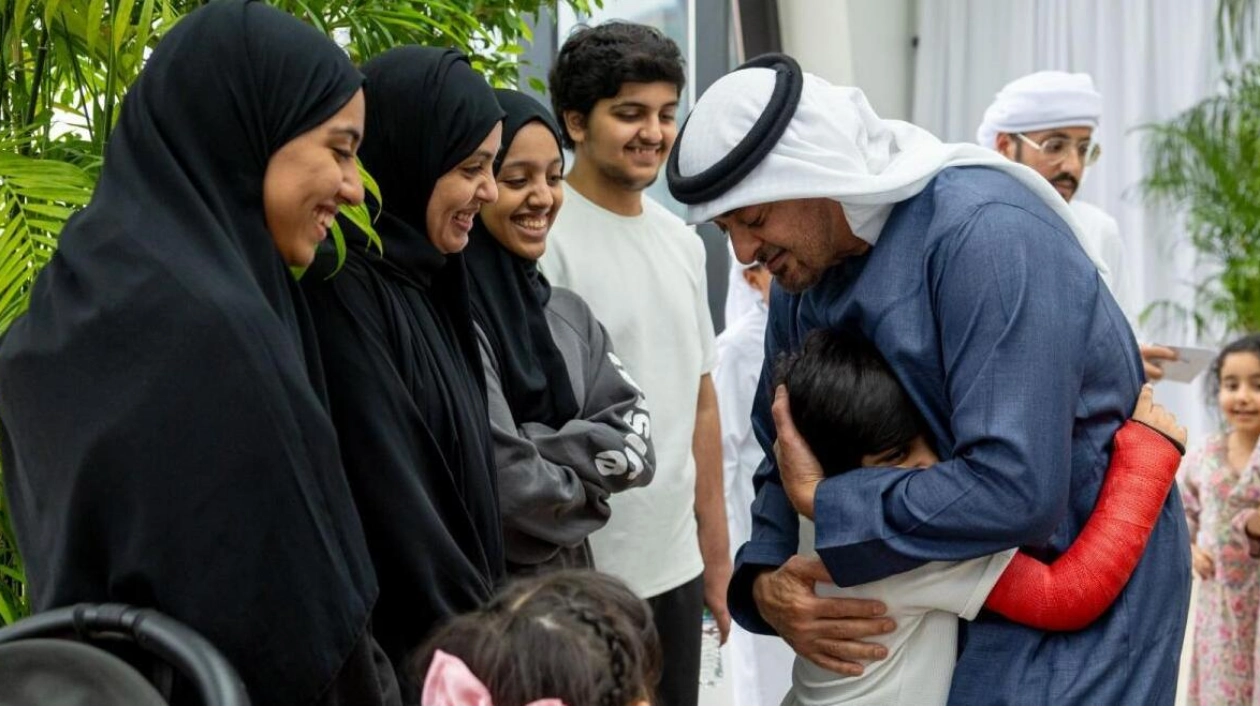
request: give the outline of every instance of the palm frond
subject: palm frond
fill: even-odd
[[[65,222],[73,212],[89,201],[94,182],[91,175],[75,165],[64,162],[34,158],[5,150],[0,153],[0,213],[4,214],[4,225],[0,232],[0,332],[4,331],[13,320],[25,310],[28,291],[40,269],[45,265],[55,252],[56,238]]]
[[[1250,64],[1225,79],[1223,91],[1188,109],[1168,122],[1143,126],[1147,176],[1140,182],[1140,189],[1151,202],[1169,205],[1183,212],[1190,243],[1217,271],[1196,289],[1196,312],[1219,319],[1230,332],[1260,331],[1260,171],[1255,168],[1260,158],[1260,64]]]

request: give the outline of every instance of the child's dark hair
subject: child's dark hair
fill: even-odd
[[[661,671],[661,649],[650,607],[618,579],[592,570],[562,570],[513,581],[483,609],[456,617],[432,636],[416,655],[411,668],[418,685],[422,685],[436,649],[460,658],[487,688],[496,704],[525,704],[538,699],[555,698],[568,705],[624,705],[651,699]]]
[[[823,328],[808,334],[800,351],[781,356],[776,365],[776,384],[786,385],[794,423],[829,476],[860,468],[862,457],[895,449],[905,451],[916,436],[925,435],[925,426],[919,413],[877,349],[866,338]]]
[[[1242,337],[1226,345],[1220,352],[1209,369],[1209,375],[1206,381],[1207,388],[1206,392],[1210,403],[1214,403],[1220,390],[1221,384],[1221,371],[1224,360],[1228,355],[1238,353],[1250,353],[1260,358],[1260,333],[1254,333]]]
[[[575,146],[566,124],[565,111],[575,111],[587,117],[598,100],[615,97],[625,82],[643,83],[664,82],[675,84],[680,94],[685,84],[684,60],[677,44],[658,29],[645,25],[620,21],[609,21],[594,27],[578,26],[561,48],[549,73],[549,87],[554,114],[559,122],[565,147],[572,150]]]

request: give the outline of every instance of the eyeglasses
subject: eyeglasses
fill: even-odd
[[[1070,139],[1063,137],[1050,137],[1039,143],[1035,142],[1022,133],[1014,133],[1018,138],[1028,145],[1041,152],[1047,159],[1056,164],[1061,163],[1067,159],[1073,147],[1084,168],[1095,164],[1101,155],[1101,147],[1099,143],[1087,140],[1074,143]]]

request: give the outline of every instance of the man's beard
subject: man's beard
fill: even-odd
[[[1056,175],[1048,181],[1057,186],[1062,185],[1071,187],[1071,192],[1069,196],[1065,197],[1065,200],[1070,200],[1079,187],[1079,183],[1077,179],[1069,173],[1064,172]]]

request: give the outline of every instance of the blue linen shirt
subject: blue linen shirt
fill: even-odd
[[[945,169],[920,193],[895,207],[875,247],[828,270],[818,284],[799,296],[774,288],[766,340],[766,362],[753,411],[754,430],[768,457],[756,475],[752,539],[739,550],[729,598],[735,620],[749,630],[773,634],[752,601],[751,582],[765,568],[779,566],[797,551],[798,518],[783,490],[771,450],[776,434],[771,413],[773,363],[782,352],[797,350],[808,331],[825,326],[859,332],[876,344],[924,417],[943,461],[927,471],[863,469],[829,478],[818,486],[815,499],[816,549],[837,584],[850,587],[902,572],[933,560],[964,560],[1017,546],[1049,563],[1071,544],[1090,515],[1110,460],[1113,434],[1132,411],[1143,377],[1141,359],[1129,324],[1069,229],[1042,200],[1009,176],[987,167]],[[1051,634],[1016,624],[988,611],[960,627],[959,654],[950,696],[950,704],[1173,704],[1190,589],[1189,536],[1176,489],[1166,502],[1141,561],[1115,604],[1086,630]]]

